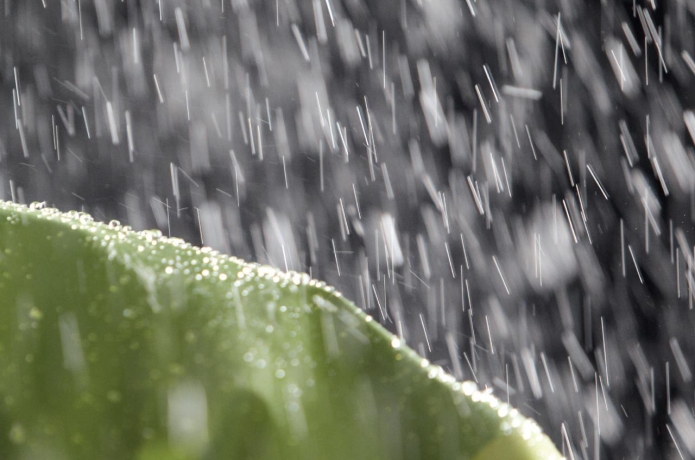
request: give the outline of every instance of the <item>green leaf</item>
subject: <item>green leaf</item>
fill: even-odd
[[[119,226],[95,223],[88,215],[0,202],[0,450],[4,458],[182,460],[226,458],[261,459],[552,459],[561,457],[537,425],[487,393],[478,392],[471,382],[460,383],[441,369],[428,363],[333,289],[304,275],[251,264],[153,232],[135,232]]]

